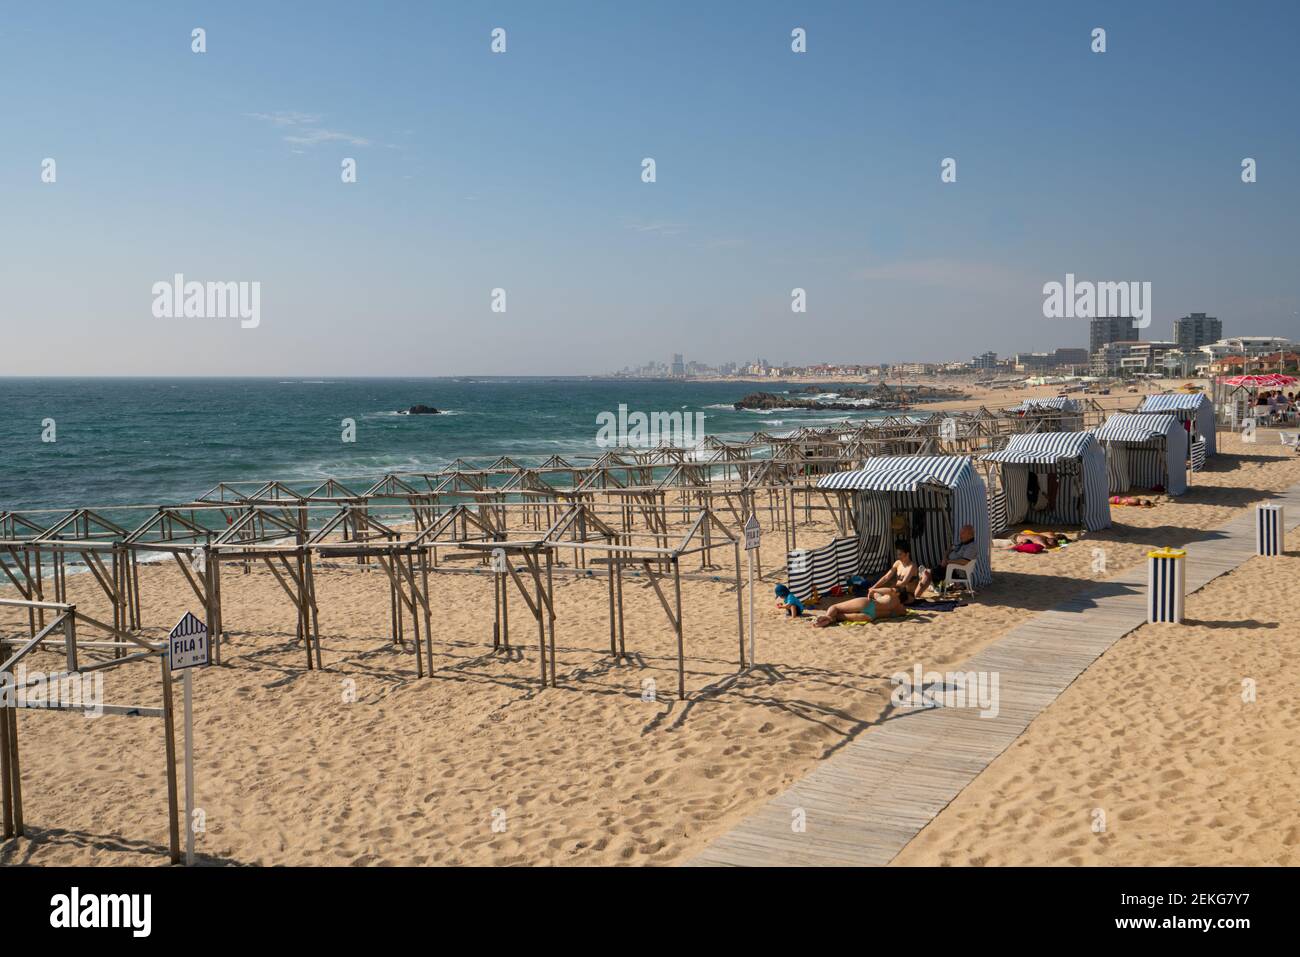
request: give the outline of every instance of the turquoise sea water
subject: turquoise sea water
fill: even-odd
[[[576,462],[599,455],[597,414],[626,405],[630,411],[704,413],[704,432],[734,439],[764,428],[775,432],[865,417],[871,413],[819,411],[736,412],[729,405],[751,391],[781,391],[781,387],[755,384],[638,380],[474,377],[430,379],[0,379],[0,510],[172,503],[191,500],[220,481],[280,480],[306,491],[330,476],[357,488],[389,471],[435,471],[459,457],[484,465],[505,454],[527,465],[558,453]],[[419,403],[450,412],[435,416],[397,416],[394,411]],[[342,419],[356,421],[356,443],[341,442]],[[56,442],[42,442],[43,420],[54,419]]]

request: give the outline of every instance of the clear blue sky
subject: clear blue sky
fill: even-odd
[[[1220,316],[1228,334],[1300,335],[1296,228],[1300,211],[1299,4],[1294,2],[992,3],[277,3],[11,3],[0,28],[0,330],[0,374],[580,374],[666,358],[881,361],[940,359],[1087,343],[1082,322],[1042,318],[1042,283],[1065,277],[1153,282],[1153,339],[1169,336],[1173,318],[1195,309]],[[261,327],[245,330],[232,320],[154,318],[150,286],[180,271],[188,279],[262,282]],[[807,289],[808,314],[791,315],[790,289]],[[340,183],[340,161],[357,159],[359,183]],[[807,28],[808,53],[791,53],[790,30]],[[1240,161],[1258,160],[1259,183],[1241,183]],[[507,29],[508,53],[492,55],[489,32]],[[206,28],[208,53],[190,52],[191,28]],[[489,311],[491,288],[507,289],[507,313]],[[939,162],[956,158],[958,182],[941,184]],[[1090,52],[1090,30],[1107,29],[1107,53]],[[57,184],[39,182],[44,157],[57,160]],[[641,183],[640,162],[654,157],[659,181]]]

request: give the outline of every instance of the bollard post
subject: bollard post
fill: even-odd
[[[1186,551],[1181,549],[1164,548],[1148,552],[1148,623],[1179,623],[1183,620],[1185,592],[1185,573]]]
[[[1283,553],[1285,528],[1283,507],[1279,505],[1263,504],[1257,506],[1256,519],[1256,536],[1257,554],[1261,556],[1276,557]]]

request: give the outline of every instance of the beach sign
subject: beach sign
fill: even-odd
[[[751,514],[743,527],[744,535],[744,548],[747,550],[753,550],[758,548],[760,544],[761,532],[761,527],[755,515]]]
[[[209,665],[210,647],[206,625],[191,613],[187,612],[171,631],[168,637],[168,658],[171,671]]]

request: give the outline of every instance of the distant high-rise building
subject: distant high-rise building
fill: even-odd
[[[1204,313],[1192,313],[1175,321],[1175,340],[1182,350],[1195,349],[1222,339],[1222,323],[1218,318],[1208,316]]]
[[[1106,344],[1114,342],[1135,342],[1141,339],[1135,324],[1136,320],[1130,317],[1094,318],[1090,320],[1090,335],[1089,354],[1094,357]]]
[[[972,367],[975,369],[992,369],[997,367],[997,354],[992,351],[988,351],[972,358]]]
[[[682,354],[673,354],[671,368],[671,375],[676,377],[685,376],[685,366]]]

